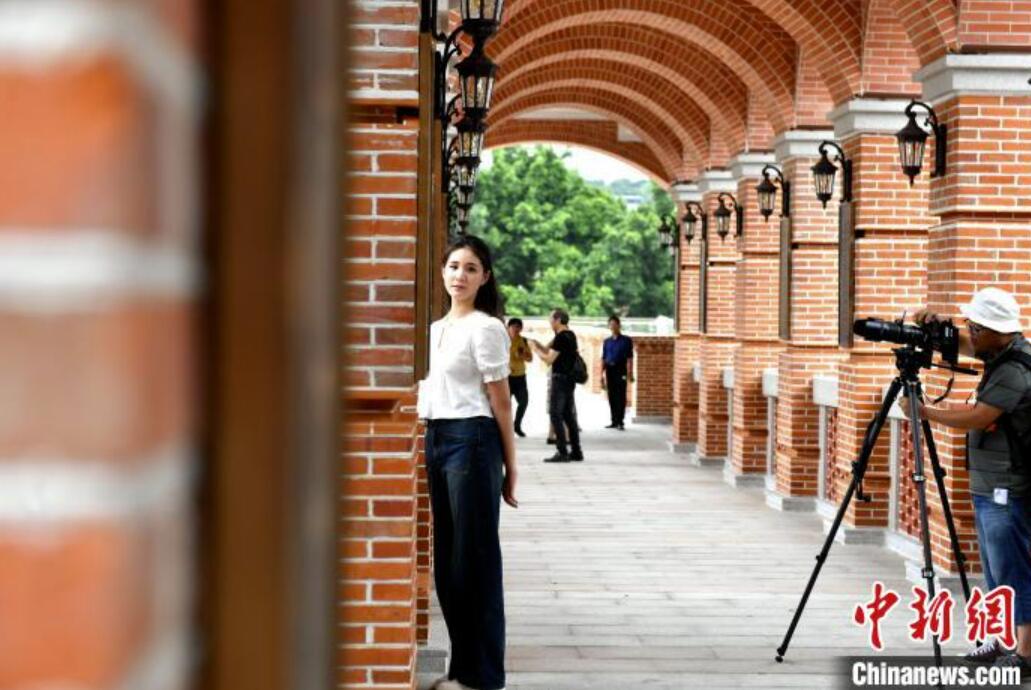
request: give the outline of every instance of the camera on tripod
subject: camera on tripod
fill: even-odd
[[[940,352],[943,360],[953,368],[958,364],[959,352],[959,330],[951,320],[930,320],[921,325],[905,325],[902,319],[891,321],[873,318],[855,320],[853,329],[854,333],[867,340],[877,342],[890,342],[913,347],[922,352],[927,360],[920,366],[931,367],[931,356],[934,351]]]

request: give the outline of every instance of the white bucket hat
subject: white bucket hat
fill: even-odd
[[[985,288],[976,293],[969,304],[961,306],[961,312],[968,320],[1002,334],[1016,333],[1022,330],[1020,321],[1019,308],[1013,296],[1007,292],[997,288]]]

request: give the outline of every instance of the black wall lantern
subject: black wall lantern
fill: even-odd
[[[772,165],[766,164],[762,171],[763,179],[756,188],[759,202],[760,212],[767,221],[775,209],[777,188],[770,176],[771,171],[777,180],[783,192],[781,211],[781,217],[790,217],[791,183],[785,179],[780,169]]]
[[[823,141],[819,147],[820,159],[811,169],[817,198],[825,209],[833,195],[835,176],[838,169],[834,162],[839,163],[843,172],[842,185],[842,202],[852,202],[852,161],[846,158],[843,150],[837,143],[830,141]],[[832,147],[836,152],[833,163],[827,150]]]
[[[717,233],[723,241],[729,233],[731,215],[736,213],[736,220],[735,239],[743,237],[743,209],[732,194],[727,192],[720,192],[717,198],[717,207],[713,213],[716,219],[717,225]]]
[[[685,202],[686,211],[682,219],[684,230],[684,235],[689,245],[694,239],[696,235],[696,228],[699,221],[701,221],[701,236],[703,240],[707,239],[708,217],[701,205],[693,201]]]
[[[484,135],[486,128],[485,123],[462,118],[456,125],[457,155],[455,162],[469,168],[475,168],[479,165]]]
[[[477,43],[471,53],[455,66],[459,77],[464,117],[472,120],[481,122],[485,120],[489,109],[497,70],[497,65],[484,54],[482,44]]]
[[[916,177],[921,171],[926,141],[929,135],[917,122],[916,107],[927,110],[927,117],[923,123],[935,134],[935,167],[930,177],[940,177],[945,175],[947,144],[947,133],[946,126],[940,123],[932,107],[922,102],[914,100],[906,106],[905,113],[909,119],[907,123],[896,135],[900,152],[902,171],[909,178],[911,187]]]
[[[658,230],[660,241],[664,247],[671,248],[675,245],[676,239],[676,224],[674,219],[671,223],[670,216],[663,215],[660,220],[661,221]]]
[[[479,42],[483,42],[497,31],[502,19],[505,0],[461,0],[460,7],[463,28]]]

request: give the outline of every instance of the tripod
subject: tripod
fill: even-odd
[[[816,564],[782,643],[777,649],[776,662],[782,662],[801,616],[853,497],[865,502],[872,500],[862,490],[864,476],[879,434],[899,393],[904,391],[909,409],[910,428],[914,459],[914,468],[911,478],[917,489],[924,566],[920,574],[926,579],[929,600],[935,597],[935,586],[926,498],[926,490],[921,435],[925,439],[949,534],[954,559],[958,569],[965,598],[969,601],[970,589],[965,570],[966,559],[961,550],[944,482],[946,474],[939,461],[929,421],[923,420],[919,424],[919,403],[922,393],[918,370],[932,367],[933,350],[918,349],[911,345],[894,349],[898,374],[887,391],[879,411],[867,428],[858,459],[852,463],[852,479],[827,536],[821,552],[816,557]],[[932,636],[936,666],[943,664],[938,635]],[[956,367],[937,365],[956,371],[966,371]]]

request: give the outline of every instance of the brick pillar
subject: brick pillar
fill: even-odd
[[[991,55],[949,55],[919,70],[915,79],[923,84],[924,100],[934,106],[940,121],[948,127],[948,155],[946,176],[930,180],[930,211],[938,223],[930,229],[927,286],[929,308],[942,315],[959,315],[959,307],[982,287],[995,286],[1013,293],[1021,306],[1025,330],[1031,322],[1031,153],[1031,99],[1026,81],[1031,71],[1031,55],[995,54]],[[935,425],[935,432],[942,463],[949,475],[946,481],[952,503],[962,517],[958,526],[968,550],[972,543],[972,520],[969,516],[967,475],[964,471],[964,435]],[[937,497],[932,490],[930,498],[935,561],[944,568],[950,567],[946,532]],[[974,386],[977,378],[960,375],[950,401],[962,401]],[[947,372],[931,371],[924,379],[931,390],[942,390],[948,378]],[[923,177],[933,168],[933,157],[925,157]]]
[[[634,336],[634,373],[635,381],[632,398],[634,421],[641,422],[668,423],[672,412],[673,383],[669,375],[673,365],[675,338],[667,336]]]
[[[723,369],[731,367],[737,344],[734,338],[736,264],[738,259],[738,249],[732,233],[723,241],[716,234],[716,223],[713,216],[719,192],[726,191],[736,194],[737,186],[728,169],[710,169],[703,174],[699,182],[699,190],[703,196],[702,204],[709,216],[707,282],[706,323],[700,338],[700,360],[698,446],[694,461],[700,464],[716,463],[724,464],[728,454],[727,441],[728,410],[727,405],[727,390],[723,384]]]
[[[195,36],[199,26],[192,1],[177,3],[183,24],[170,27],[156,5],[57,2],[8,6],[0,17],[0,34],[32,40],[6,40],[0,70],[4,123],[0,137],[0,349],[3,409],[0,427],[0,687],[137,687],[148,678],[169,689],[190,687],[195,562],[197,448],[196,301],[201,262],[198,251],[200,75]],[[132,24],[135,41],[121,41],[121,29]]]
[[[734,355],[733,366],[734,372],[732,445],[726,476],[732,484],[763,485],[766,469],[767,422],[765,398],[762,391],[763,370],[777,365],[779,353],[783,348],[777,337],[777,307],[779,236],[776,225],[764,223],[758,209],[756,186],[760,182],[762,166],[775,160],[772,153],[742,153],[733,159],[731,166],[732,175],[737,185],[735,195],[745,212],[744,238],[736,242],[741,255],[736,274],[735,333],[739,346]]]
[[[927,228],[932,222],[927,211],[927,177],[911,186],[899,170],[895,134],[907,121],[902,112],[909,99],[875,99],[859,98],[846,102],[831,113],[836,137],[853,163],[854,273],[854,313],[845,317],[848,322],[867,317],[894,319],[913,311],[926,300]],[[872,343],[857,337],[839,367],[836,448],[837,485],[833,495],[842,496],[851,477],[851,463],[858,457],[867,426],[879,409],[885,389],[897,373],[890,345]],[[844,521],[848,527],[884,528],[888,523],[890,481],[889,454],[890,428],[884,426],[865,476],[864,489],[873,499],[868,503],[853,501]],[[828,204],[827,215],[836,219],[840,210],[836,199]],[[851,534],[847,529],[844,537],[847,541]]]
[[[344,270],[343,379],[351,410],[341,462],[339,609],[343,624],[338,629],[338,682],[340,687],[409,688],[414,686],[417,643],[427,642],[430,564],[429,513],[416,421],[409,410],[415,376],[417,246],[420,191],[429,190],[421,176],[429,164],[419,165],[419,116],[405,114],[429,106],[419,100],[420,8],[417,0],[401,0],[389,3],[361,3],[351,15],[350,116],[350,173],[344,207],[348,216],[348,232],[342,244]]]
[[[697,449],[698,418],[698,384],[693,375],[699,360],[699,242],[688,243],[683,236],[683,228],[681,224],[680,242],[679,291],[676,307],[678,311],[678,331],[674,348],[673,385],[673,415],[671,451],[692,454]],[[683,204],[689,201],[701,203],[702,197],[695,183],[679,183],[672,188],[677,200]],[[682,205],[677,211],[681,216],[684,211]]]
[[[813,192],[810,168],[816,160],[819,142],[833,135],[829,130],[790,130],[777,136],[775,141],[776,159],[785,176],[792,184],[791,224],[792,228],[790,335],[779,358],[779,384],[777,434],[777,468],[776,487],[771,505],[782,505],[781,499],[814,496],[817,491],[819,443],[818,411],[812,399],[812,378],[817,373],[833,373],[840,357],[837,341],[837,233],[835,220],[823,211]],[[781,195],[778,190],[778,210],[768,221],[775,228]]]

